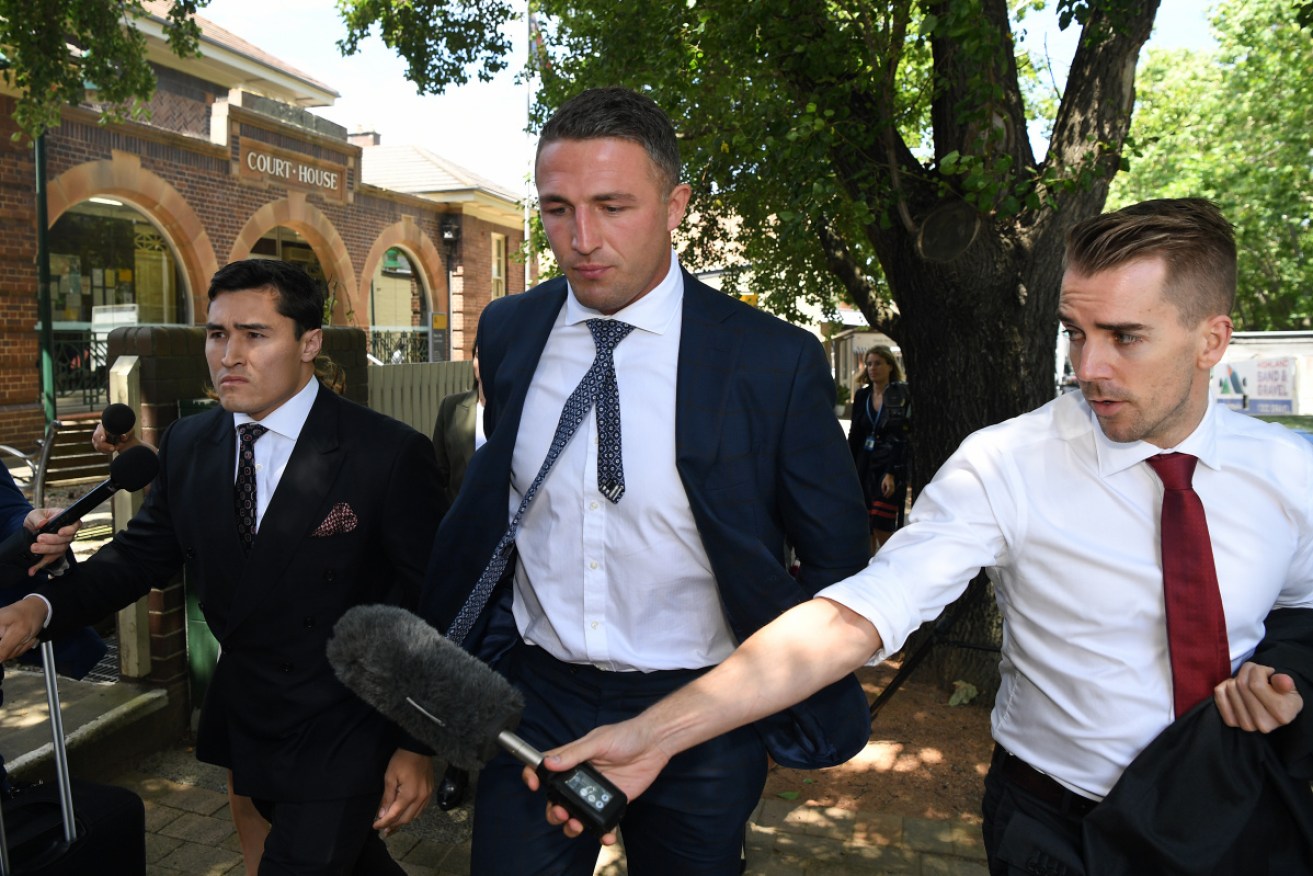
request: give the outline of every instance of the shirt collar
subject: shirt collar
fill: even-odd
[[[1211,394],[1200,422],[1192,432],[1176,446],[1171,448],[1161,448],[1146,441],[1114,442],[1106,436],[1088,404],[1082,399],[1081,404],[1085,407],[1092,426],[1100,473],[1105,477],[1125,470],[1159,453],[1180,452],[1196,456],[1206,467],[1220,470],[1222,461],[1218,448],[1216,430],[1217,418],[1214,411],[1215,403]]]
[[[672,248],[669,271],[653,290],[609,317],[583,305],[575,297],[574,290],[570,287],[565,306],[565,325],[573,325],[595,318],[614,318],[632,325],[636,328],[655,334],[663,334],[671,327],[681,311],[683,284],[678,259]]]
[[[258,422],[269,430],[293,441],[297,440],[317,396],[319,389],[319,381],[313,376],[300,391]],[[246,413],[234,413],[234,427],[256,421]]]

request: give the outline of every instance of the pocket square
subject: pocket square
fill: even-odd
[[[353,509],[346,503],[336,503],[327,516],[312,534],[312,537],[328,537],[352,532],[358,526],[358,519]]]

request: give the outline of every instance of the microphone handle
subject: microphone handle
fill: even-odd
[[[543,754],[509,729],[498,733],[497,742],[524,764],[534,769],[550,801],[562,806],[591,832],[600,837],[617,827],[627,807],[627,796],[587,761],[568,770],[557,772],[542,766]]]
[[[53,532],[80,519],[115,493],[118,488],[111,479],[106,479],[66,509],[48,521],[38,530],[38,534]]]

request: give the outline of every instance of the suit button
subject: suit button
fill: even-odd
[[[329,582],[335,581],[335,570],[327,570],[324,575],[324,579]]]
[[[184,553],[185,559],[189,560],[194,559],[195,553],[194,549],[186,549]]]
[[[304,628],[309,629],[314,628],[315,624],[315,618],[308,616],[303,619],[303,624]]]
[[[282,672],[286,674],[292,672],[294,668],[293,664],[284,662],[284,663],[279,664],[278,668]]]

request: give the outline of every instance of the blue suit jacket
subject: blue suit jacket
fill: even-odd
[[[821,348],[809,334],[708,287],[685,272],[676,398],[676,465],[716,578],[729,627],[740,641],[789,608],[862,568],[868,560],[869,540],[861,492],[845,439],[833,413],[833,381]],[[508,522],[511,461],[526,394],[542,351],[567,294],[565,281],[557,278],[523,294],[494,300],[479,323],[480,368],[487,401],[484,426],[489,440],[472,458],[461,492],[438,530],[421,607],[422,613],[440,629],[447,630],[488,561]],[[809,768],[829,766],[851,758],[869,739],[870,723],[866,697],[855,677],[848,676],[796,707],[757,723],[772,756],[782,765]],[[492,662],[515,640],[508,573],[464,645]],[[802,566],[796,578],[786,568],[787,546],[794,546]]]

